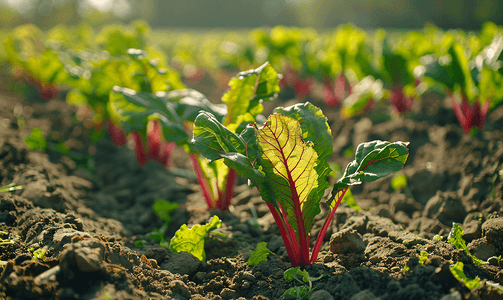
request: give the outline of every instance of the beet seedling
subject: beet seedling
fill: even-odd
[[[247,126],[240,134],[236,134],[223,126],[214,116],[207,112],[201,112],[195,120],[193,141],[197,149],[211,161],[223,159],[224,163],[235,170],[241,176],[250,180],[251,184],[257,186],[262,198],[267,204],[280,230],[292,266],[304,266],[312,264],[316,261],[325,234],[336,210],[350,186],[366,181],[370,182],[386,176],[402,168],[408,157],[407,143],[399,142],[394,143],[379,141],[360,144],[356,151],[356,159],[348,165],[342,177],[334,186],[331,197],[327,201],[330,210],[316,240],[311,256],[309,251],[312,223],[315,216],[321,212],[320,201],[329,185],[327,178],[332,170],[327,161],[332,154],[332,140],[331,131],[323,114],[320,109],[308,102],[285,108],[276,108],[273,113],[262,126],[256,124]]]
[[[178,231],[175,232],[175,236],[170,240],[170,246],[173,253],[185,252],[193,254],[197,258],[201,261],[206,261],[206,255],[204,249],[204,238],[212,231],[221,227],[221,220],[215,215],[204,225],[195,225],[190,229],[188,229],[187,225],[183,224]]]

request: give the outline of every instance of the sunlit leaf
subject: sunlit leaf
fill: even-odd
[[[343,189],[350,185],[360,184],[365,181],[371,182],[388,175],[401,169],[405,163],[408,157],[408,151],[407,147],[408,143],[398,142],[393,143],[380,141],[372,141],[374,142],[363,143],[358,145],[355,156],[355,160],[348,164],[342,177],[334,186],[334,190],[338,191]]]
[[[456,279],[462,283],[464,283],[467,288],[469,289],[473,289],[477,287],[481,284],[481,280],[478,276],[473,279],[469,279],[465,274],[463,269],[465,265],[461,262],[459,261],[455,264],[450,266],[450,270],[453,275]]]
[[[455,245],[457,249],[463,249],[472,259],[475,264],[480,265],[487,264],[487,262],[485,262],[479,259],[470,253],[463,238],[464,232],[464,231],[461,226],[460,226],[455,223],[453,223],[453,225],[447,239],[447,242]]]
[[[175,236],[171,239],[170,243],[171,249],[174,253],[185,252],[191,253],[201,261],[206,260],[206,255],[204,249],[204,239],[207,235],[207,234],[216,229],[221,227],[221,222],[219,218],[215,215],[204,225],[195,225],[190,229],[188,229],[186,224],[183,224],[178,231],[175,232]]]

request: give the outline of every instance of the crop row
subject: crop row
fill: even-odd
[[[303,98],[309,95],[317,84],[322,85],[324,100],[328,107],[340,106],[343,116],[349,118],[371,108],[376,102],[389,101],[397,112],[406,113],[411,111],[414,103],[424,92],[432,89],[443,92],[449,98],[460,124],[467,134],[474,128],[482,130],[488,112],[501,105],[503,98],[502,56],[503,43],[502,28],[486,22],[479,34],[457,30],[444,31],[429,25],[421,31],[413,31],[397,34],[390,34],[381,29],[370,33],[351,25],[341,26],[331,32],[319,33],[311,29],[276,27],[270,30],[260,29],[241,34],[233,32],[216,36],[210,34],[197,36],[175,35],[171,38],[162,39],[164,48],[170,57],[171,65],[180,70],[182,75],[189,80],[199,80],[206,73],[216,80],[218,84],[225,86],[229,73],[259,65],[267,61],[284,76],[279,84],[293,87],[298,98]]]
[[[440,90],[449,98],[460,124],[467,134],[476,128],[482,131],[487,113],[501,105],[503,98],[503,53],[503,29],[492,23],[486,23],[478,34],[458,30],[444,31],[429,25],[421,31],[390,34],[381,29],[370,33],[351,25],[341,26],[331,32],[319,33],[311,29],[276,27],[269,30],[257,29],[249,32],[243,31],[196,34],[179,34],[162,31],[151,33],[147,24],[137,22],[128,27],[117,25],[105,27],[97,35],[91,28],[83,26],[73,29],[57,26],[44,35],[37,27],[26,25],[15,29],[5,43],[8,60],[18,67],[17,74],[38,87],[44,97],[52,97],[58,92],[54,85],[63,83],[72,87],[79,86],[75,82],[69,83],[68,74],[74,77],[90,76],[90,72],[104,61],[115,60],[130,48],[146,50],[152,59],[156,59],[159,68],[170,68],[182,76],[183,81],[191,82],[200,80],[206,76],[211,77],[216,84],[226,89],[228,81],[239,71],[250,69],[268,62],[282,75],[280,86],[292,86],[297,97],[302,99],[308,96],[317,85],[322,86],[323,99],[329,108],[339,107],[344,117],[349,118],[372,108],[375,103],[387,101],[400,113],[410,112],[416,100],[427,90]],[[120,70],[119,66],[106,66],[108,72]],[[97,112],[96,118],[107,118],[106,112]],[[172,78],[172,85],[180,87],[180,80]],[[115,85],[108,79],[109,87]],[[96,113],[95,105],[91,105],[92,110]]]

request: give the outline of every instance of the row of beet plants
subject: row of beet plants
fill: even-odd
[[[226,88],[229,80],[236,73],[262,64],[267,61],[282,74],[279,86],[291,86],[300,100],[309,96],[315,88],[320,88],[326,105],[330,108],[338,108],[346,119],[372,109],[375,104],[388,100],[396,112],[401,114],[411,112],[415,101],[427,90],[442,90],[450,100],[454,111],[465,132],[483,128],[487,114],[503,103],[502,29],[494,24],[486,22],[479,34],[456,31],[444,31],[430,26],[423,30],[391,35],[380,29],[370,34],[352,25],[342,25],[332,32],[319,33],[311,29],[276,27],[269,30],[257,29],[247,34],[231,33],[204,35],[197,41],[186,35],[175,36],[163,45],[170,59],[148,42],[150,29],[145,23],[137,22],[128,28],[120,25],[106,26],[97,35],[91,28],[83,26],[72,30],[59,25],[45,34],[33,25],[25,25],[15,29],[5,43],[6,54],[15,67],[14,74],[35,86],[43,98],[52,98],[68,86],[81,91],[77,97],[70,97],[71,101],[82,101],[81,93],[86,95],[94,122],[99,128],[108,118],[107,93],[115,84],[138,90],[137,83],[124,82],[122,74],[141,73],[120,65],[129,61],[124,56],[125,51],[130,48],[146,50],[159,69],[169,70],[168,64],[177,69],[187,81],[199,81],[208,73],[221,87]],[[184,88],[172,71],[167,71],[172,89]],[[86,85],[88,79],[101,88],[93,89]],[[83,115],[90,114],[83,109]]]
[[[377,103],[388,101],[397,113],[402,114],[411,112],[415,101],[429,90],[442,90],[450,100],[459,123],[468,134],[473,127],[482,129],[488,112],[501,105],[503,98],[503,74],[501,48],[502,29],[492,23],[485,23],[479,34],[454,30],[446,32],[431,26],[423,30],[397,34],[390,34],[378,29],[372,35],[352,25],[344,25],[329,33],[319,33],[312,29],[292,28],[278,26],[269,30],[258,29],[241,36],[222,35],[219,43],[213,36],[189,43],[185,35],[182,41],[174,40],[165,47],[172,58],[171,63],[182,71],[191,80],[199,80],[204,70],[220,81],[219,85],[225,85],[228,73],[267,61],[283,75],[280,85],[293,87],[297,98],[303,99],[311,94],[315,88],[321,86],[323,99],[329,108],[339,108],[344,117],[349,118],[369,110]]]

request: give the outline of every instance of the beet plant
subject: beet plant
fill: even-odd
[[[110,94],[110,101],[113,118],[119,120],[122,127],[126,133],[135,132],[147,132],[148,122],[154,122],[158,125],[157,129],[161,134],[162,141],[173,142],[185,149],[189,154],[197,180],[209,209],[219,209],[223,211],[228,209],[232,197],[236,174],[232,167],[227,165],[222,161],[209,162],[205,157],[200,155],[194,145],[190,142],[191,138],[193,122],[200,111],[208,112],[227,130],[235,134],[240,134],[245,128],[248,123],[255,122],[255,118],[263,111],[262,101],[272,99],[279,91],[278,80],[278,74],[269,64],[266,63],[258,68],[238,73],[229,83],[230,90],[221,97],[225,105],[219,106],[210,103],[204,95],[194,90],[186,89],[172,91],[165,93],[140,93],[133,90],[115,86]],[[143,137],[136,135],[137,139],[143,140]]]
[[[321,110],[307,102],[284,108],[276,108],[264,124],[249,125],[239,134],[231,131],[221,124],[217,118],[208,112],[201,112],[195,120],[193,141],[197,149],[212,162],[221,160],[244,178],[248,178],[251,184],[257,187],[262,198],[267,204],[280,230],[292,266],[304,266],[312,264],[316,261],[324,236],[338,206],[351,185],[359,184],[365,181],[374,181],[401,169],[405,163],[408,156],[407,143],[376,141],[360,144],[356,151],[356,159],[348,165],[342,177],[334,186],[331,196],[326,202],[329,210],[310,255],[311,230],[315,216],[321,212],[320,203],[325,191],[329,186],[328,177],[331,169],[327,161],[332,154],[332,141],[331,131]]]
[[[364,30],[358,28],[353,25],[340,25],[333,34],[327,40],[325,47],[318,54],[322,59],[320,62],[321,77],[323,78],[323,98],[326,105],[331,108],[338,107],[342,102],[346,98],[353,93],[353,86],[369,74],[372,74],[371,53],[371,48],[369,45],[367,35]]]
[[[459,123],[467,135],[473,130],[483,130],[487,115],[491,111],[503,104],[503,55],[503,34],[496,32],[491,43],[470,60],[467,56],[467,51],[464,46],[452,37],[450,42],[446,38],[447,50],[442,56],[429,55],[422,58],[423,65],[418,70],[426,77],[445,88]]]

